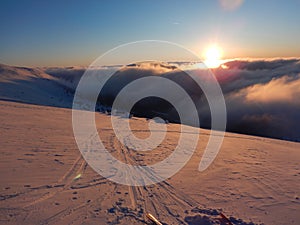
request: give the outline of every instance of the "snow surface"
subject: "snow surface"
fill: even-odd
[[[72,112],[70,108],[72,98],[67,89],[54,78],[38,69],[18,68],[1,65],[0,96],[0,141],[1,145],[0,172],[1,179],[0,188],[0,224],[151,224],[145,213],[151,213],[164,224],[220,224],[218,213],[222,212],[229,217],[233,224],[299,224],[300,218],[300,143],[230,133],[226,134],[220,153],[210,167],[204,172],[198,172],[198,166],[209,136],[209,130],[200,129],[200,137],[196,152],[186,166],[173,177],[164,182],[144,187],[133,187],[116,184],[102,177],[92,170],[82,157],[76,145],[72,130]],[[163,160],[176,147],[180,131],[180,124],[167,124],[167,133],[164,142],[151,152],[138,152],[123,146],[117,139],[111,126],[110,115],[96,113],[96,119],[98,132],[107,149],[118,159],[131,164],[148,165]],[[145,138],[149,135],[147,119],[133,118],[129,121],[136,137]]]

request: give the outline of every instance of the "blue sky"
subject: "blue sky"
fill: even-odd
[[[218,0],[188,1],[71,1],[5,1],[0,2],[0,63],[16,65],[39,66],[88,65],[99,56],[110,49],[124,43],[146,39],[154,39],[170,41],[180,44],[199,54],[211,43],[216,43],[223,48],[223,58],[246,57],[300,57],[300,51],[300,16],[299,12],[300,6],[300,0],[281,1],[245,0],[236,10],[227,10],[223,8]]]

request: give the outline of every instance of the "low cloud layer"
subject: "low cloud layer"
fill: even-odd
[[[278,59],[270,61],[265,60],[249,61],[234,61],[226,63],[223,67],[215,70],[215,73],[222,87],[226,100],[228,115],[228,130],[236,132],[294,140],[300,140],[300,71],[300,59]]]
[[[227,117],[228,121],[227,126],[228,131],[264,136],[292,140],[300,140],[300,59],[293,59],[255,60],[235,60],[227,62],[212,71],[219,82],[225,98],[227,110]],[[129,83],[139,78],[149,76],[159,76],[170,79],[184,88],[191,97],[197,106],[202,127],[209,127],[210,121],[210,112],[205,98],[202,91],[181,69],[198,70],[201,77],[201,70],[191,63],[174,62],[167,64],[154,63],[132,64],[118,71],[109,81],[102,90],[98,101],[109,106],[111,105],[119,91]],[[142,116],[155,116],[155,113],[171,121],[178,122],[178,116],[170,104],[161,99],[149,98],[139,102],[135,107],[133,111]],[[68,83],[69,87],[75,88],[80,78],[84,72],[86,68],[47,68],[46,72]],[[154,91],[152,93],[158,93],[163,87],[149,83],[140,89],[148,88]],[[184,99],[177,99],[180,102],[184,103]],[[136,89],[136,95],[140,91]]]

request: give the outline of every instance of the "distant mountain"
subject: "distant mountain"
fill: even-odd
[[[0,64],[0,99],[5,100],[28,103],[42,105],[71,108],[72,104],[72,100],[73,98],[70,90],[64,85],[60,82],[60,80],[44,72],[43,69],[37,68],[32,68],[11,66]]]

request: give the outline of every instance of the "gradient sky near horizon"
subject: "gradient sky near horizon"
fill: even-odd
[[[184,46],[201,56],[206,47],[215,43],[223,49],[223,58],[243,58],[300,57],[300,16],[299,12],[300,6],[300,0],[283,1],[240,0],[174,1],[79,1],[30,1],[3,0],[0,4],[0,63],[13,65],[36,66],[55,66],[88,65],[99,56],[110,49],[124,43],[147,39],[154,39],[174,42]]]

